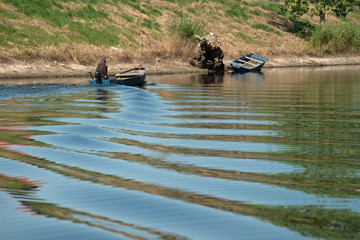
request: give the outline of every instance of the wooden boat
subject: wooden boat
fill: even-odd
[[[263,58],[255,55],[253,54],[249,54],[235,60],[231,62],[230,63],[231,69],[237,72],[253,72],[260,71],[261,69],[264,65],[266,61],[267,60]]]
[[[114,84],[118,85],[135,86],[143,86],[146,84],[145,77],[145,68],[135,68],[124,71],[108,77],[108,79],[102,79],[104,80],[93,78],[92,74],[92,80],[89,80],[89,84],[94,85],[100,84],[103,85],[107,85]]]

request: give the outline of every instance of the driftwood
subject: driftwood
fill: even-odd
[[[224,65],[223,60],[224,54],[221,48],[221,42],[217,40],[217,38],[212,34],[214,33],[210,33],[209,35],[202,37],[195,35],[195,38],[199,39],[198,40],[197,51],[196,56],[190,60],[190,64],[196,67],[203,68],[207,68],[207,69],[221,72],[224,71]]]

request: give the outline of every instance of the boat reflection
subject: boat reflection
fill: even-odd
[[[238,80],[245,81],[263,81],[265,80],[265,76],[264,73],[260,72],[252,72],[244,73],[235,72],[231,73],[231,80],[233,80],[240,81]]]

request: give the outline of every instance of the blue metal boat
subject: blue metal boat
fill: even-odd
[[[108,77],[110,78],[106,79],[98,79],[91,77],[94,79],[90,80],[89,79],[89,84],[94,85],[99,85],[97,84],[106,85],[115,84],[119,85],[136,86],[143,86],[146,84],[145,77],[145,68],[134,68],[129,70]]]
[[[261,69],[264,65],[266,61],[266,59],[255,55],[253,54],[249,54],[235,60],[231,62],[230,63],[231,69],[237,72],[253,72],[260,71]]]

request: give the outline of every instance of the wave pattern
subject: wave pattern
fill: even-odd
[[[331,70],[298,70],[295,74],[288,71],[269,71],[263,74],[149,76],[150,80],[160,84],[143,89],[122,86],[102,88],[79,85],[37,85],[35,95],[29,86],[17,86],[18,94],[6,96],[6,86],[1,87],[0,137],[1,200],[0,213],[7,218],[0,223],[4,226],[0,231],[7,239],[63,239],[67,237],[85,239],[198,239],[270,239],[297,239],[308,238],[351,239],[359,237],[360,207],[359,201],[360,71],[356,68],[335,70],[347,81],[335,76]]]

